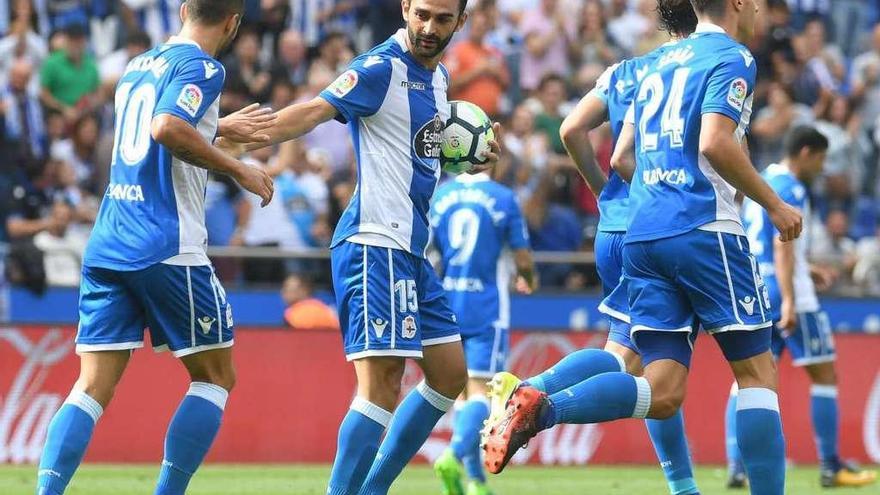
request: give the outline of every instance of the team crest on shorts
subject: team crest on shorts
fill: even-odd
[[[407,339],[411,339],[415,336],[417,331],[417,327],[415,319],[413,315],[409,315],[404,318],[402,326],[402,337]]]

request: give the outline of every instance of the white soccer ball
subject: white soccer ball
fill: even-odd
[[[481,165],[489,161],[484,157],[490,149],[488,142],[495,138],[491,120],[481,108],[474,104],[464,101],[450,101],[450,116],[446,123],[443,135],[443,142],[441,148],[441,162],[444,171],[455,175],[468,172],[476,165]]]

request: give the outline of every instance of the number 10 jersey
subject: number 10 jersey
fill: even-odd
[[[182,254],[204,257],[207,240],[204,209],[207,172],[172,156],[171,152],[151,137],[152,118],[168,113],[189,123],[209,142],[213,140],[218,127],[219,99],[226,72],[221,64],[201,50],[194,42],[173,36],[169,42],[148,51],[130,61],[116,88],[114,143],[108,184],[84,258],[84,266],[126,271],[139,270]]]

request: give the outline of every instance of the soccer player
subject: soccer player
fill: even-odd
[[[876,473],[857,469],[841,461],[838,450],[838,421],[837,380],[834,363],[836,357],[832,333],[827,315],[820,307],[813,278],[825,284],[831,283],[827,272],[809,264],[806,254],[808,237],[787,244],[775,239],[771,221],[766,212],[754,201],[746,201],[744,208],[744,220],[750,248],[756,259],[770,296],[771,306],[770,314],[775,324],[772,337],[772,352],[777,359],[786,348],[791,352],[794,366],[804,367],[812,383],[810,392],[812,420],[820,464],[820,482],[823,487],[868,485],[876,480]],[[785,144],[786,156],[781,163],[769,165],[762,175],[778,195],[808,218],[810,214],[808,185],[821,174],[828,146],[827,138],[812,127],[802,126],[790,131]],[[746,476],[737,444],[736,421],[737,396],[735,386],[728,403],[726,419],[726,439],[729,471],[728,488],[744,488]]]
[[[223,67],[214,57],[233,40],[241,20],[243,0],[188,0],[181,7],[182,30],[166,43],[131,60],[117,86],[115,135],[109,184],[84,256],[76,349],[81,361],[80,375],[71,392],[51,422],[39,465],[37,495],[61,495],[80,463],[98,419],[110,401],[134,349],[143,347],[144,328],[149,326],[154,350],[170,350],[184,365],[193,381],[169,425],[156,494],[183,494],[217,434],[227,398],[235,380],[231,356],[233,325],[231,308],[205,254],[206,232],[204,221],[205,186],[208,170],[229,174],[246,189],[262,197],[265,205],[273,194],[271,179],[261,170],[250,167],[211,146],[216,131],[241,140],[272,121],[243,129],[218,123],[219,97],[225,75]]]
[[[428,218],[429,204],[441,172],[439,159],[443,127],[450,113],[447,101],[448,73],[439,62],[452,36],[464,25],[466,0],[402,0],[401,7],[406,26],[383,43],[356,58],[342,75],[314,99],[279,111],[277,124],[267,131],[273,142],[292,139],[308,132],[318,124],[334,118],[349,125],[357,156],[359,186],[337,226],[331,245],[331,265],[346,358],[354,364],[358,382],[357,394],[341,426],[327,494],[384,494],[464,388],[467,376],[458,325],[438,277],[425,256],[430,234]],[[397,405],[406,357],[418,359],[426,378]],[[490,141],[489,165],[476,171],[487,169],[497,161],[498,144]],[[233,153],[259,146],[228,142],[223,145]]]
[[[439,270],[443,277],[443,285],[460,328],[469,378],[465,392],[466,402],[456,408],[451,445],[435,462],[434,468],[443,483],[445,495],[464,495],[460,462],[471,480],[467,487],[467,495],[489,495],[479,447],[479,432],[488,416],[487,383],[497,371],[505,369],[509,346],[509,331],[510,310],[509,295],[510,277],[514,264],[517,274],[516,287],[519,292],[530,293],[535,287],[533,260],[529,246],[527,229],[513,191],[491,179],[487,172],[474,175],[460,175],[437,190],[430,214],[434,243],[442,257]]]
[[[745,465],[755,494],[782,494],[784,489],[784,441],[778,409],[775,366],[770,350],[770,323],[763,284],[756,272],[734,200],[737,189],[764,207],[786,243],[799,235],[803,223],[798,211],[780,199],[755,171],[741,144],[750,115],[756,72],[754,59],[746,48],[727,34],[751,34],[757,10],[754,0],[692,0],[699,22],[695,33],[650,64],[637,90],[632,116],[635,123],[636,169],[630,191],[629,220],[623,253],[624,275],[627,279],[633,342],[640,351],[645,370],[643,378],[620,372],[603,373],[550,396],[533,387],[520,387],[514,392],[504,417],[486,432],[486,460],[491,472],[499,472],[520,447],[538,432],[559,423],[595,423],[629,417],[665,419],[675,414],[683,401],[695,330],[700,324],[717,340],[740,386],[737,434]]]
[[[636,375],[643,374],[639,352],[630,339],[629,309],[626,280],[621,277],[623,240],[626,232],[629,187],[614,169],[607,178],[597,164],[586,133],[609,121],[615,142],[624,124],[624,116],[633,100],[639,78],[648,65],[694,31],[697,21],[689,0],[658,0],[657,9],[661,22],[673,40],[650,53],[612,66],[600,77],[595,88],[583,98],[562,124],[561,135],[565,145],[587,183],[598,198],[600,219],[595,245],[596,263],[606,298],[598,309],[610,318],[610,332],[604,350],[586,349],[574,352],[543,373],[524,382],[550,395],[600,373],[625,370]],[[663,420],[648,419],[646,424],[672,495],[699,493],[694,478],[681,412],[677,412],[671,418]],[[499,417],[503,412],[506,400],[519,384],[519,380],[509,373],[499,373],[493,381],[492,396],[503,398],[493,401],[493,417]]]

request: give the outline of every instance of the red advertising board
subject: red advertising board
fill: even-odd
[[[336,333],[238,329],[235,348],[238,385],[230,397],[221,431],[208,459],[217,462],[332,462],[337,428],[354,393],[354,373],[342,357],[340,339]],[[78,361],[73,349],[71,328],[21,327],[0,329],[0,463],[24,463],[37,461],[49,419],[64,399],[77,374]],[[142,350],[136,352],[112,403],[100,421],[85,460],[96,462],[157,462],[161,457],[164,430],[188,385],[185,372],[169,355]],[[841,415],[841,448],[843,456],[866,462],[880,462],[880,337],[865,335],[839,335],[838,339]],[[554,464],[611,463],[656,463],[642,421],[623,420],[602,425],[566,425],[543,433],[515,458],[515,462]],[[724,459],[723,414],[732,376],[711,339],[699,339],[685,406],[686,425],[696,463],[722,463]],[[808,383],[802,371],[793,369],[786,358],[781,364],[781,403],[789,457],[796,463],[816,462],[809,413]],[[541,370],[576,348],[602,345],[605,335],[592,333],[513,333],[512,369],[523,376]],[[446,446],[451,422],[446,416],[421,451],[421,459],[432,459]],[[418,371],[411,365],[405,378],[407,389],[418,381]]]

